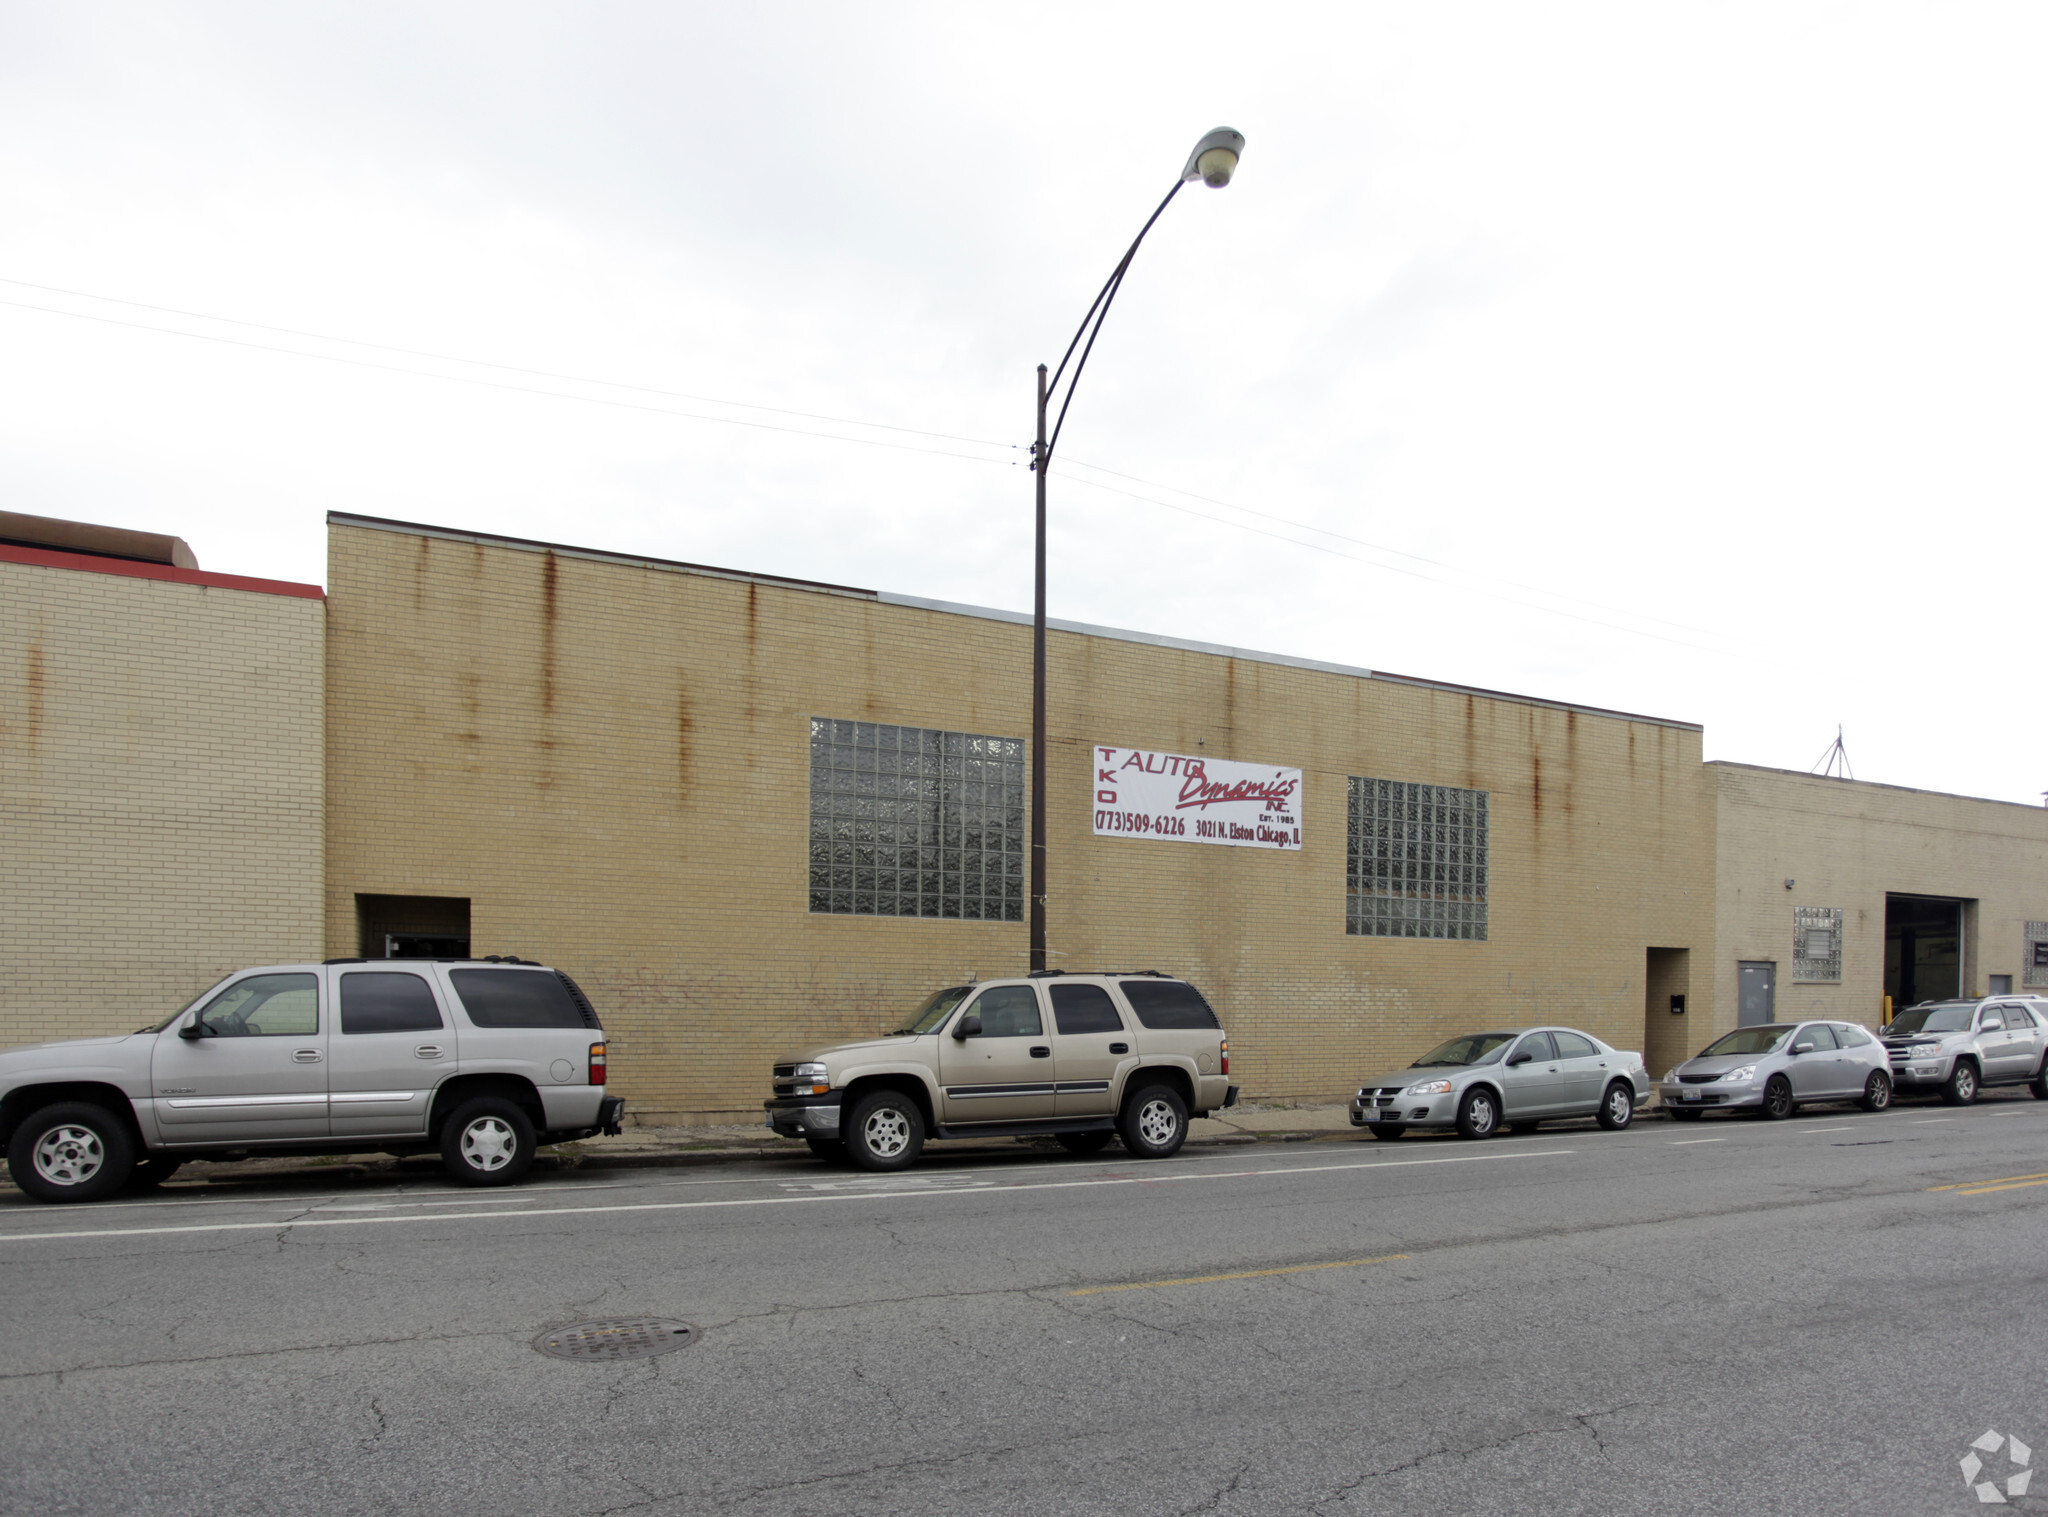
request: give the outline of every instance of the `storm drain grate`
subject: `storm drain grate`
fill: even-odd
[[[615,1361],[648,1357],[683,1348],[695,1341],[698,1332],[692,1325],[671,1319],[635,1318],[586,1322],[546,1331],[534,1338],[532,1345],[540,1353],[562,1359],[584,1361]]]

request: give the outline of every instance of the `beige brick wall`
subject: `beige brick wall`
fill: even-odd
[[[1985,994],[1988,974],[2011,974],[2014,990],[2023,987],[2022,938],[2026,920],[2048,920],[2048,809],[1720,762],[1704,766],[1716,798],[1716,929],[1712,966],[1694,965],[1695,989],[1704,977],[1712,985],[1713,1014],[1694,1028],[1698,1043],[1735,1025],[1738,964],[1743,961],[1775,961],[1778,1018],[1824,1017],[1879,1024],[1884,980],[1885,893],[1954,897],[1976,903],[1965,915],[1964,979],[1968,994]],[[1798,984],[1793,980],[1794,907],[1835,907],[1844,910],[1842,980],[1839,984]]]
[[[819,715],[1027,737],[1030,633],[1014,623],[704,575],[337,523],[330,529],[327,948],[354,952],[356,893],[470,897],[474,952],[512,952],[564,966],[591,990],[613,1035],[615,1082],[641,1114],[758,1113],[769,1062],[809,1043],[884,1030],[934,985],[1023,970],[1027,930],[1020,924],[814,915],[807,910],[808,718]],[[1050,637],[1050,946],[1056,967],[1155,967],[1193,977],[1224,1014],[1237,1078],[1257,1097],[1334,1095],[1455,1030],[1541,1018],[1579,1024],[1630,1049],[1643,1045],[1647,947],[1705,948],[1711,921],[1711,811],[1697,729],[1058,631]],[[1346,775],[1485,788],[1493,796],[1490,942],[1389,941],[1344,933]],[[1305,845],[1298,854],[1092,836],[1088,745],[1096,742],[1157,747],[1303,768]]]
[[[323,605],[320,600],[0,561],[0,1044],[129,1030],[163,1016],[234,968],[318,956],[321,950]]]

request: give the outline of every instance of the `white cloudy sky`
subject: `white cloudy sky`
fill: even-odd
[[[0,0],[0,480],[12,508],[180,533],[210,569],[319,581],[332,507],[1028,610],[1031,387],[1203,130],[1227,122],[1250,138],[1237,183],[1185,191],[1147,242],[1089,370],[1053,475],[1053,615],[1702,721],[1710,756],[1807,769],[1843,725],[1858,777],[2037,802],[2048,781],[2041,652],[2048,332],[2048,13],[2037,4],[1347,5],[44,4]]]

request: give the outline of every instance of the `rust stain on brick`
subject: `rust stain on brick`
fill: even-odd
[[[553,551],[544,554],[542,577],[541,677],[542,683],[542,708],[544,715],[551,716],[555,708],[556,638],[559,611],[558,602],[559,561]]]
[[[679,806],[686,804],[690,790],[690,767],[694,724],[687,684],[679,678],[676,695],[676,739],[677,793]]]
[[[413,606],[416,616],[423,611],[426,581],[429,570],[430,552],[430,539],[422,534],[417,540],[413,569]]]
[[[42,642],[38,640],[27,645],[25,663],[25,679],[27,694],[26,725],[28,750],[33,754],[39,746],[45,720],[47,679],[45,651]]]

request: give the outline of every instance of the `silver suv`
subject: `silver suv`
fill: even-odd
[[[381,1151],[402,1154],[438,1151],[453,1177],[475,1186],[509,1183],[527,1172],[537,1144],[619,1131],[624,1102],[606,1093],[606,1045],[594,1007],[567,975],[515,957],[473,961],[344,960],[253,968],[231,975],[166,1020],[129,1035],[37,1044],[0,1052],[0,1133],[13,1179],[26,1194],[48,1202],[104,1198],[132,1181],[157,1184],[188,1160]]]
[[[1983,1086],[2030,1082],[2034,1096],[2048,1101],[2048,998],[2005,996],[1925,1002],[1898,1013],[1880,1036],[1888,1052],[1894,1084],[1901,1091],[1937,1089],[1949,1104],[1969,1104]]]
[[[1192,984],[1156,973],[1050,973],[956,986],[935,992],[895,1031],[880,1038],[811,1049],[773,1066],[774,1096],[765,1103],[767,1125],[783,1136],[804,1139],[818,1156],[880,1171],[914,1164],[926,1140],[993,1135],[1049,1135],[1074,1154],[1095,1153],[1117,1137],[1138,1157],[1164,1158],[1180,1150],[1190,1118],[1235,1104],[1238,1092],[1228,1081],[1228,1044],[1215,1013]]]

